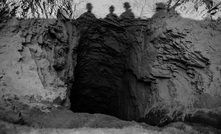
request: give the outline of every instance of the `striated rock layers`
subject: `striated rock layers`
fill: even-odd
[[[161,11],[153,16],[150,20],[144,21],[136,20],[127,22],[127,21],[116,23],[105,22],[104,20],[95,20],[88,26],[81,22],[85,26],[82,31],[77,50],[77,65],[75,69],[75,78],[74,85],[71,91],[71,98],[72,110],[77,112],[106,113],[127,120],[133,120],[145,122],[152,125],[162,126],[175,121],[182,121],[202,123],[220,128],[221,124],[221,107],[220,72],[220,46],[221,25],[220,21],[213,22],[209,21],[198,21],[185,19],[176,14],[172,11],[168,12]]]
[[[30,104],[32,104],[28,102],[36,103],[40,101],[44,101],[53,102],[57,104],[65,103],[69,105],[66,100],[68,91],[67,90],[73,80],[74,60],[73,62],[74,55],[72,51],[76,44],[74,41],[77,35],[73,29],[76,28],[69,22],[63,22],[58,20],[48,19],[27,19],[21,20],[14,17],[10,17],[10,15],[3,15],[7,16],[1,24],[1,36],[0,43],[1,41],[0,63],[0,86],[1,94],[0,94],[3,99],[12,99],[19,98]]]
[[[70,107],[73,112],[103,113],[115,116],[121,119],[141,121],[153,125],[163,126],[172,122],[179,121],[202,123],[220,128],[221,124],[221,85],[220,74],[221,64],[220,60],[221,24],[220,20],[213,22],[209,20],[199,21],[184,19],[172,10],[168,12],[162,11],[156,13],[150,20],[124,20],[117,22],[99,19],[81,17],[76,20],[60,19],[20,19],[5,15],[6,19],[1,20],[0,57],[0,91],[1,99],[6,100],[19,100],[29,105],[49,103]],[[68,101],[70,98],[71,104]]]

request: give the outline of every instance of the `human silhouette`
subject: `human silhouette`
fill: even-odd
[[[83,13],[79,18],[83,18],[92,19],[96,19],[95,15],[92,13],[92,11],[93,7],[91,3],[87,3],[86,6],[87,12]]]
[[[130,3],[126,2],[124,4],[125,12],[123,12],[120,16],[121,21],[123,19],[134,19],[135,18],[134,13],[131,11],[130,6],[131,8]]]
[[[110,13],[104,18],[106,19],[117,20],[118,18],[118,17],[114,12],[115,8],[112,4],[109,8]]]

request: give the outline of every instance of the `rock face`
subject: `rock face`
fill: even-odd
[[[161,126],[174,121],[200,122],[220,128],[220,108],[221,104],[219,79],[220,75],[219,64],[220,59],[215,57],[219,57],[220,52],[219,48],[220,36],[220,21],[215,22],[207,21],[196,21],[183,18],[173,12],[158,11],[149,21],[143,22],[140,21],[116,23],[112,24],[98,20],[95,21],[83,31],[77,50],[78,54],[74,86],[73,86],[71,95],[73,111],[80,112],[96,112],[108,114],[116,116],[122,119],[131,120],[143,121],[149,124]]]
[[[166,11],[162,9],[155,14],[151,19],[145,20],[122,20],[118,22],[109,20],[101,19],[80,17],[78,20],[68,20],[61,11],[59,19],[21,19],[14,17],[13,12],[8,13],[9,9],[3,9],[0,17],[6,19],[1,19],[0,58],[0,92],[2,100],[17,100],[30,105],[38,103],[48,102],[69,107],[70,105],[72,111],[77,112],[100,113],[112,115],[125,120],[134,120],[144,122],[152,125],[163,126],[175,121],[182,121],[207,124],[220,129],[221,123],[221,101],[220,60],[221,24],[220,20],[214,21],[207,20],[201,21],[197,21],[183,18],[177,14],[174,10]],[[68,101],[70,98],[71,104]]]
[[[220,21],[215,22],[205,21],[196,21],[183,18],[179,16],[175,16],[169,17],[170,13],[163,14],[161,11],[152,20],[150,29],[148,30],[151,35],[147,44],[155,49],[156,55],[154,62],[152,64],[148,64],[152,67],[148,70],[155,79],[154,87],[157,93],[157,97],[158,99],[145,117],[147,122],[154,124],[163,124],[170,120],[184,120],[208,123],[209,124],[220,128],[220,96],[219,79],[220,75],[219,64],[220,58],[216,58],[220,53],[220,49],[219,45],[220,39]],[[147,54],[149,51],[151,49],[147,49]]]
[[[1,96],[4,98],[14,98],[18,97],[28,101],[32,101],[36,102],[41,101],[47,101],[59,103],[63,103],[67,98],[67,90],[70,85],[69,83],[73,80],[73,75],[74,61],[72,57],[74,57],[73,50],[76,44],[74,41],[76,37],[76,32],[75,28],[70,21],[64,22],[58,20],[48,19],[49,20],[41,19],[34,19],[20,20],[14,17],[10,17],[11,15],[4,15],[6,18],[2,24],[1,22],[1,58],[0,60],[1,64],[0,66],[1,70],[0,74],[1,82]],[[7,16],[9,18],[7,21]]]

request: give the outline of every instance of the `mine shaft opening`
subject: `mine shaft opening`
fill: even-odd
[[[150,83],[139,80],[138,79],[133,69],[129,67],[132,63],[134,58],[130,55],[134,55],[132,49],[134,46],[138,46],[137,42],[134,43],[133,34],[121,28],[104,23],[97,25],[92,25],[88,26],[86,31],[82,32],[81,36],[79,40],[77,50],[76,48],[77,56],[77,63],[74,69],[74,80],[70,95],[71,109],[74,112],[99,113],[114,116],[120,119],[125,120],[132,121],[130,120],[138,121],[141,117],[144,112],[145,107],[145,103],[150,97]]]
[[[130,120],[125,116],[123,116],[125,112],[122,108],[124,104],[121,102],[125,102],[122,97],[123,91],[122,91],[124,87],[122,83],[124,82],[122,79],[123,69],[125,65],[125,57],[117,57],[116,54],[115,47],[116,49],[122,44],[115,38],[120,38],[114,36],[106,26],[102,28],[92,25],[87,31],[91,32],[85,32],[85,34],[81,34],[81,38],[80,38],[77,50],[78,55],[77,56],[77,64],[75,67],[74,77],[75,79],[72,86],[70,95],[71,109],[74,112],[97,113],[99,113],[114,116],[126,120]],[[105,39],[103,38],[108,38],[108,41],[104,43],[109,47],[112,46],[112,49],[108,49],[99,41]],[[102,34],[101,29],[106,29],[106,34]],[[90,39],[95,37],[97,39]],[[103,51],[97,51],[98,49]]]
[[[93,67],[94,71],[88,70],[83,71],[83,70],[75,72],[75,79],[73,87],[71,90],[70,100],[71,102],[71,110],[74,112],[92,113],[91,114],[97,113],[109,115],[116,117],[120,119],[130,121],[135,120],[133,121],[138,121],[142,118],[140,113],[142,113],[143,105],[146,101],[140,102],[141,97],[138,95],[145,91],[148,94],[149,94],[146,90],[151,87],[151,83],[146,83],[139,81],[131,71],[126,71],[120,72],[123,74],[118,78],[114,79],[115,77],[109,75],[109,77],[103,77],[99,78],[94,75],[89,74],[95,72],[100,72],[95,70],[97,69]],[[137,89],[133,85],[139,85],[139,87],[142,87],[143,91],[139,92],[134,91]],[[77,65],[76,70],[83,69]],[[149,97],[147,94],[145,99],[144,97],[143,100],[147,100]],[[89,76],[94,78],[88,78]],[[111,71],[116,71],[115,69]],[[101,66],[98,68],[102,68]]]
[[[76,80],[70,99],[71,103],[71,110],[74,112],[80,112],[94,114],[96,113],[109,115],[117,117],[121,119],[128,120],[125,118],[121,117],[120,113],[118,112],[120,111],[119,104],[119,99],[120,99],[119,95],[110,89],[103,87],[92,87],[94,86],[88,87],[83,89],[83,87],[77,87],[81,85],[79,85]]]
[[[97,113],[109,115],[116,117],[120,119],[129,121],[133,120],[137,121],[139,118],[139,114],[140,112],[137,106],[137,100],[130,96],[136,96],[134,91],[131,91],[134,89],[132,85],[136,83],[136,79],[134,75],[131,71],[125,71],[118,68],[114,68],[113,66],[95,65],[96,63],[93,62],[93,66],[86,66],[90,68],[85,69],[82,65],[80,61],[74,70],[76,70],[75,75],[75,80],[72,87],[71,92],[70,98],[71,104],[71,110],[74,112],[82,113],[80,112],[88,113],[92,114]],[[99,74],[104,72],[104,68],[112,73],[111,74],[105,75]],[[118,77],[117,73],[122,73]],[[145,85],[142,82],[141,85]]]

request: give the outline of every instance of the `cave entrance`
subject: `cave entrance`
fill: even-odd
[[[83,79],[76,79],[76,80],[72,89],[71,94],[70,101],[71,99],[71,110],[74,112],[82,112],[94,114],[92,113],[99,113],[114,116],[122,119],[122,118],[119,112],[120,110],[120,92],[119,92],[113,87],[109,87],[110,83],[109,84],[93,82],[94,79],[88,79],[88,81],[84,83],[82,80]]]
[[[141,101],[141,103],[145,103],[146,97],[149,97],[143,95],[136,92],[137,89],[146,90],[147,88],[145,84],[139,82],[133,72],[128,67],[131,63],[131,48],[135,44],[131,43],[131,35],[123,29],[110,25],[107,27],[106,23],[97,25],[95,24],[88,27],[87,31],[82,32],[79,42],[77,49],[77,64],[75,67],[74,78],[75,78],[71,92],[70,98],[71,104],[71,110],[74,112],[99,113],[105,114],[117,117],[124,120],[138,120],[143,112],[143,107],[147,104],[141,104],[137,101]],[[141,86],[142,88],[138,87]]]
[[[77,70],[75,74],[75,80],[72,88],[70,97],[71,105],[71,110],[74,112],[80,112],[91,113],[91,114],[95,113],[99,113],[114,116],[121,119],[126,120],[139,120],[140,113],[139,109],[136,105],[137,103],[134,92],[132,92],[133,88],[134,87],[130,85],[134,85],[138,82],[136,78],[132,72],[125,72],[117,68],[113,69],[112,67],[108,68],[111,69],[112,75],[108,74],[109,75],[101,75],[100,73],[104,71],[98,71],[105,67],[100,66],[98,67],[94,64],[90,66],[94,71],[89,71],[92,69],[77,71],[82,68],[81,64],[76,66],[75,70]],[[121,71],[121,75],[119,75],[119,71]],[[93,74],[98,72],[98,75]]]
[[[123,71],[119,78],[114,75],[108,75],[108,77],[98,77],[95,75],[91,75],[89,74],[97,71],[84,71],[76,73],[76,78],[72,89],[70,98],[71,102],[71,110],[74,112],[82,112],[94,114],[95,113],[99,113],[114,116],[120,119],[129,121],[133,120],[137,121],[142,118],[141,112],[142,114],[144,109],[145,103],[150,96],[146,95],[143,99],[140,95],[139,97],[140,92],[144,92],[149,93],[145,90],[149,89],[151,85],[138,80],[132,72],[133,71]],[[141,91],[139,92],[135,91],[138,89]],[[78,71],[78,65],[76,69]]]

